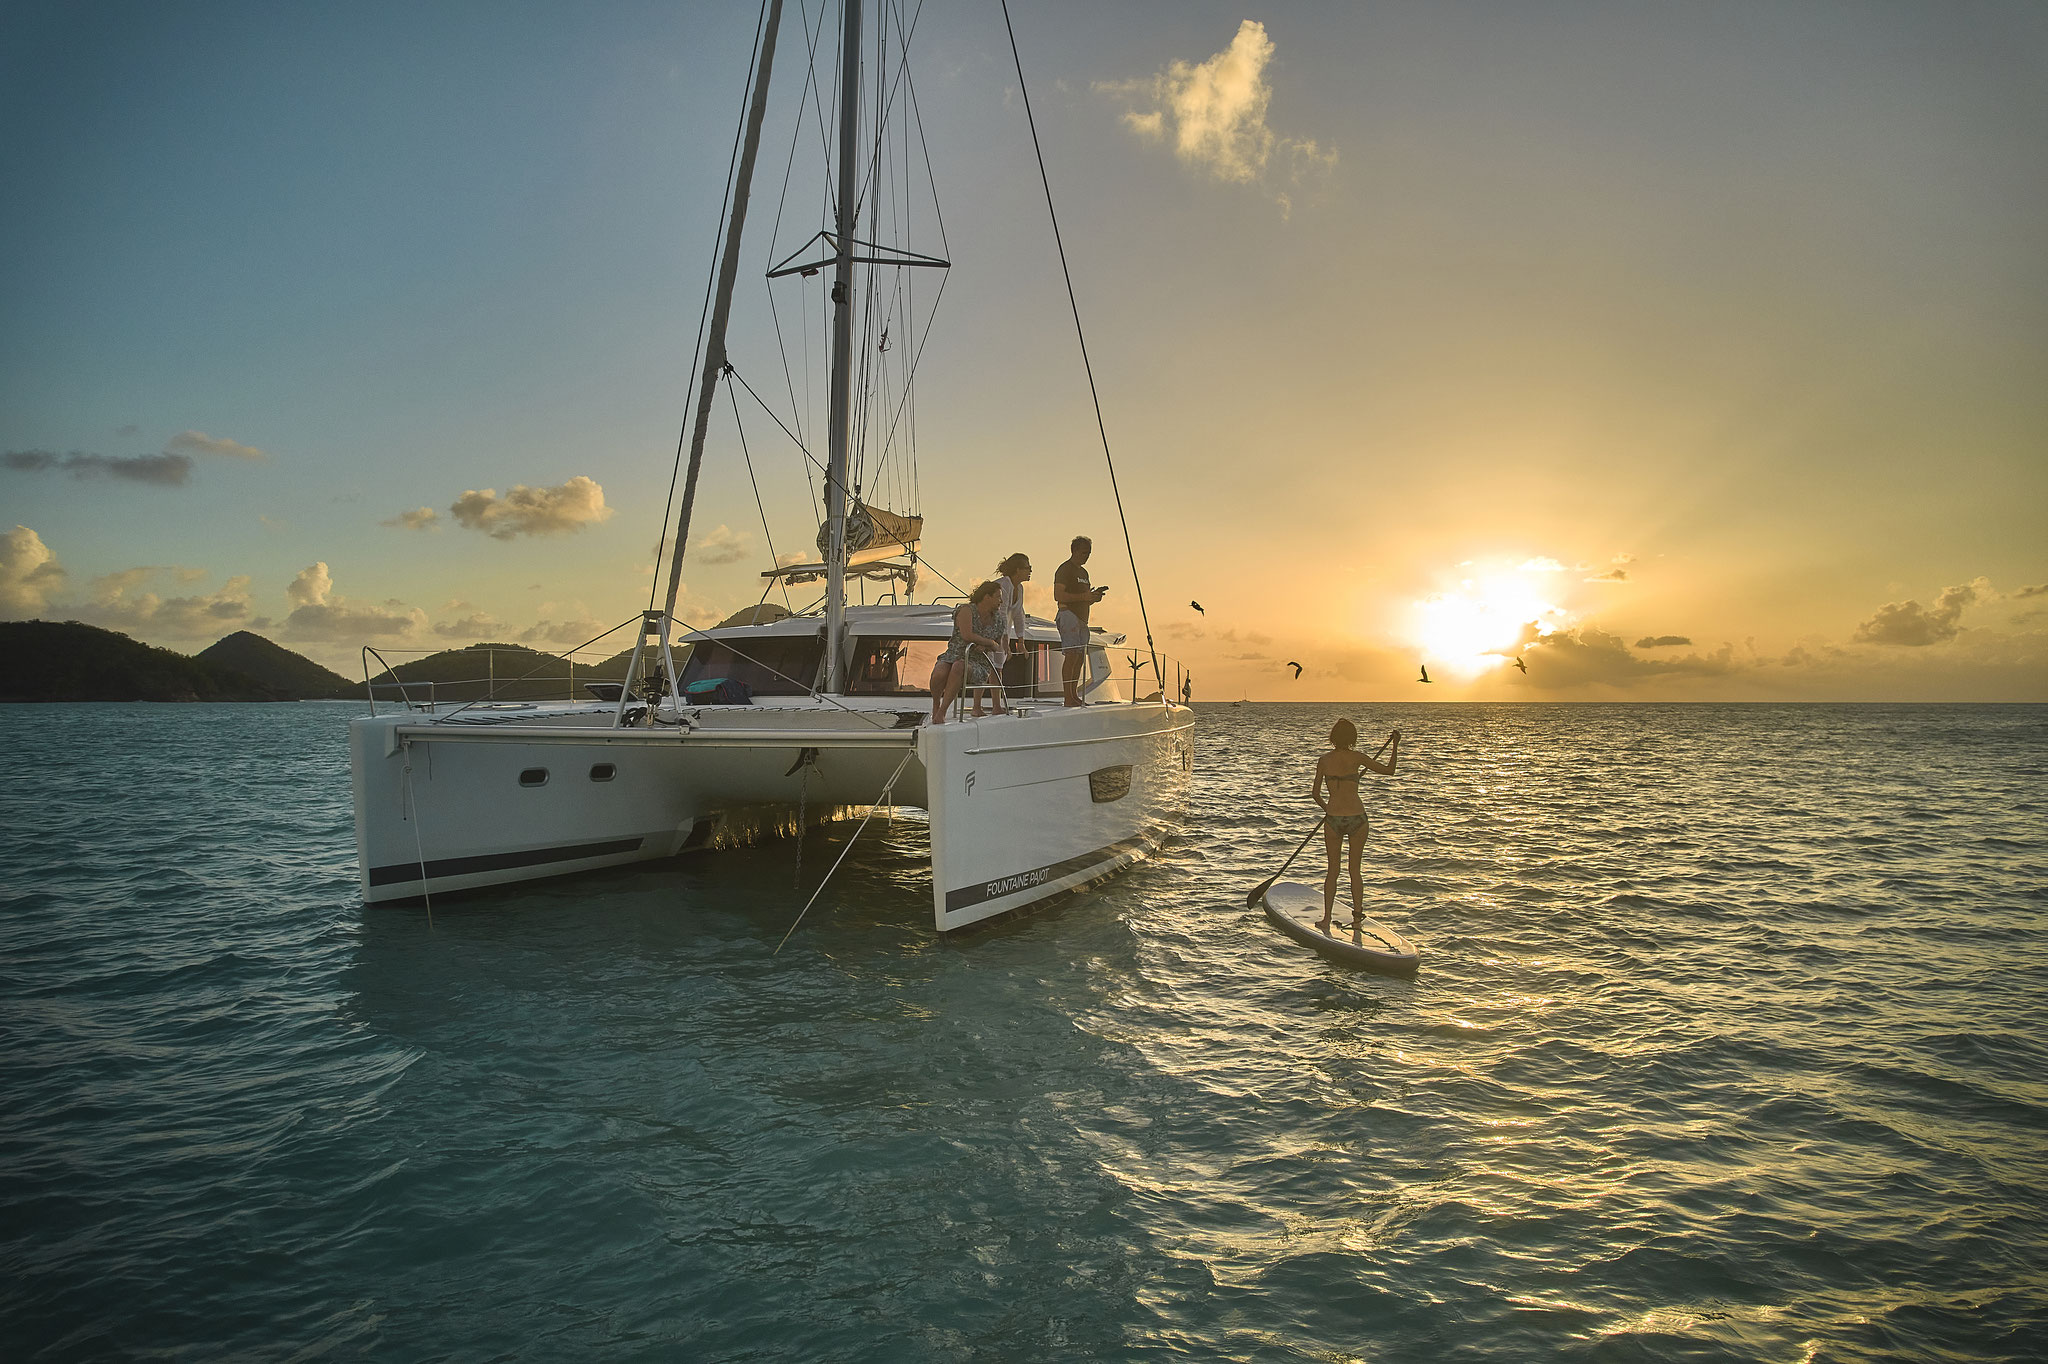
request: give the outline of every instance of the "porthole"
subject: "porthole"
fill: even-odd
[[[1129,793],[1132,783],[1132,765],[1126,764],[1099,769],[1089,774],[1091,798],[1094,803],[1109,803],[1123,798]]]
[[[547,784],[549,777],[549,770],[545,768],[530,768],[522,770],[519,777],[520,786],[529,787],[539,787]]]
[[[589,779],[594,782],[609,782],[615,778],[617,771],[615,764],[609,763],[599,763],[593,765],[589,771]]]

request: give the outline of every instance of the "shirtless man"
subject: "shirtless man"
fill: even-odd
[[[1078,707],[1084,704],[1079,693],[1079,683],[1088,648],[1090,607],[1102,599],[1108,587],[1092,587],[1085,565],[1092,551],[1092,542],[1087,536],[1078,536],[1070,543],[1071,557],[1057,568],[1054,577],[1054,595],[1057,606],[1056,620],[1063,652],[1062,674],[1065,707]]]

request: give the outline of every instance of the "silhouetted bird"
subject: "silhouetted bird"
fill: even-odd
[[[1432,683],[1427,671],[1426,666],[1421,666],[1420,675],[1418,681],[1425,684]]]
[[[1294,669],[1294,674],[1295,680],[1298,680],[1303,670],[1303,665],[1297,662],[1290,661],[1283,665]]]
[[[1522,673],[1526,674],[1528,670],[1524,661],[1519,656],[1514,659],[1514,664]]]
[[[1190,606],[1199,613],[1206,615],[1206,612],[1199,602],[1195,601],[1191,601]]]

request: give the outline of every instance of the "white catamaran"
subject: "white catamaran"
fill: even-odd
[[[364,900],[392,901],[573,873],[722,845],[879,805],[928,811],[934,924],[943,933],[1090,883],[1146,857],[1181,820],[1193,765],[1193,712],[1175,702],[1182,674],[1150,648],[1121,650],[1122,635],[1092,634],[1087,706],[1062,705],[1058,633],[1049,621],[1029,619],[1025,678],[1013,681],[1011,714],[931,726],[928,676],[951,631],[951,604],[914,604],[922,517],[862,502],[848,476],[866,429],[855,425],[856,309],[875,309],[874,273],[946,267],[947,261],[857,239],[863,83],[861,0],[842,0],[835,198],[814,259],[786,258],[769,277],[809,277],[830,269],[829,444],[818,562],[781,565],[764,575],[771,589],[822,579],[825,594],[817,609],[700,632],[674,615],[713,395],[729,369],[726,330],[782,5],[766,0],[702,360],[700,386],[663,607],[643,613],[625,681],[590,687],[595,700],[434,702],[397,683],[399,702],[351,723],[352,784]],[[900,101],[874,81],[875,145]],[[848,604],[848,582],[887,588],[881,605]],[[1127,687],[1111,660],[1129,663]]]

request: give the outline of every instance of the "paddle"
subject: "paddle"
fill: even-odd
[[[1246,903],[1248,908],[1256,907],[1259,901],[1292,863],[1313,837],[1323,828],[1328,816],[1326,811],[1277,871],[1263,882],[1254,887],[1248,894]],[[1391,734],[1375,753],[1374,758],[1378,758],[1392,742]]]
[[[1253,888],[1247,895],[1247,908],[1256,907],[1259,901],[1315,835],[1323,828],[1327,820],[1327,812],[1311,829],[1294,851],[1274,874]]]

